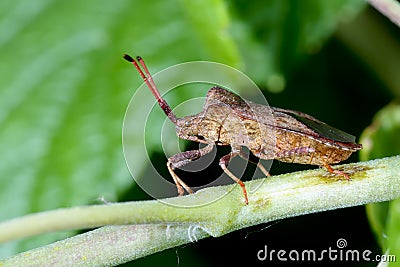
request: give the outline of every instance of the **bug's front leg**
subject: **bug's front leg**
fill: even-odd
[[[181,197],[184,193],[184,189],[185,190],[189,193],[193,193],[193,190],[185,183],[178,177],[174,171],[177,168],[183,167],[192,161],[201,157],[211,152],[215,144],[211,143],[206,146],[197,150],[192,150],[179,153],[169,158],[167,163],[167,167],[177,187],[178,193]]]
[[[230,171],[227,169],[227,165],[228,165],[231,159],[239,155],[240,155],[240,150],[233,150],[232,152],[227,155],[223,156],[220,160],[219,165],[228,176],[241,186],[245,199],[245,204],[248,205],[248,201],[247,192],[244,183],[238,178]]]

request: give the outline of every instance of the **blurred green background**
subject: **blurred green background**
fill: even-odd
[[[362,142],[365,148],[361,154],[362,160],[399,154],[400,109],[396,101],[400,96],[400,30],[362,0],[321,1],[271,0],[267,1],[223,0],[192,1],[186,0],[157,1],[99,0],[78,1],[24,0],[16,1],[6,0],[0,3],[0,221],[34,212],[86,204],[101,203],[101,198],[111,202],[144,199],[150,199],[134,183],[126,167],[122,151],[121,134],[124,112],[135,90],[142,82],[139,76],[121,57],[123,53],[140,54],[154,73],[174,64],[195,60],[208,60],[227,64],[244,72],[259,85],[271,105],[306,112],[329,124],[359,137],[364,130]],[[262,225],[239,231],[217,239],[211,238],[141,259],[135,263],[143,265],[162,264],[166,266],[215,266],[233,264],[240,260],[253,265],[267,263],[257,261],[256,253],[266,245],[275,249],[313,249],[335,247],[337,239],[346,238],[349,249],[370,250],[377,255],[390,246],[394,254],[400,252],[398,211],[400,203],[394,202],[368,206],[368,219],[364,207],[348,208],[279,221],[267,228]],[[58,233],[0,245],[0,257],[4,257],[66,237],[69,233]],[[276,174],[314,167],[274,162],[271,173]],[[153,147],[149,153],[164,168],[166,160],[161,148]],[[146,174],[145,155],[137,155],[137,169]],[[180,101],[183,96],[171,96],[172,107]],[[358,266],[376,266],[376,262],[357,262]],[[355,266],[355,262],[336,262],[331,264]],[[349,161],[359,161],[359,155],[353,155]]]

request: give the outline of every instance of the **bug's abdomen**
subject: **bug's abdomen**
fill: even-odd
[[[336,142],[332,140],[325,140],[320,138],[289,131],[281,130],[277,130],[276,134],[277,134],[275,149],[274,154],[274,158],[283,162],[305,164],[316,165],[333,164],[338,163],[348,158],[354,150],[339,142]]]

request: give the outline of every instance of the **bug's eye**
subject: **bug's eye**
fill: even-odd
[[[196,135],[196,137],[200,140],[205,140],[204,136],[200,135]]]

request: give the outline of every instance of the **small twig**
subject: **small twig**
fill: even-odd
[[[396,0],[368,0],[369,3],[375,8],[389,19],[395,24],[399,27],[400,27],[400,3]]]
[[[258,185],[257,190],[249,193],[249,205],[245,206],[241,190],[236,186],[225,186],[208,188],[189,196],[172,198],[168,200],[171,206],[159,201],[145,201],[64,209],[31,215],[6,222],[0,223],[0,236],[2,241],[63,229],[85,228],[109,224],[137,224],[128,226],[108,226],[17,255],[0,263],[1,266],[44,266],[48,265],[63,266],[82,266],[115,265],[183,244],[197,241],[208,236],[218,236],[253,225],[314,212],[329,210],[375,202],[391,200],[400,197],[400,156],[334,167],[349,173],[352,181],[341,180],[322,169],[292,173],[253,181],[246,183],[248,189]],[[189,208],[176,207],[200,204],[223,194],[227,194],[219,200],[206,205]],[[233,188],[231,193],[225,193]]]

